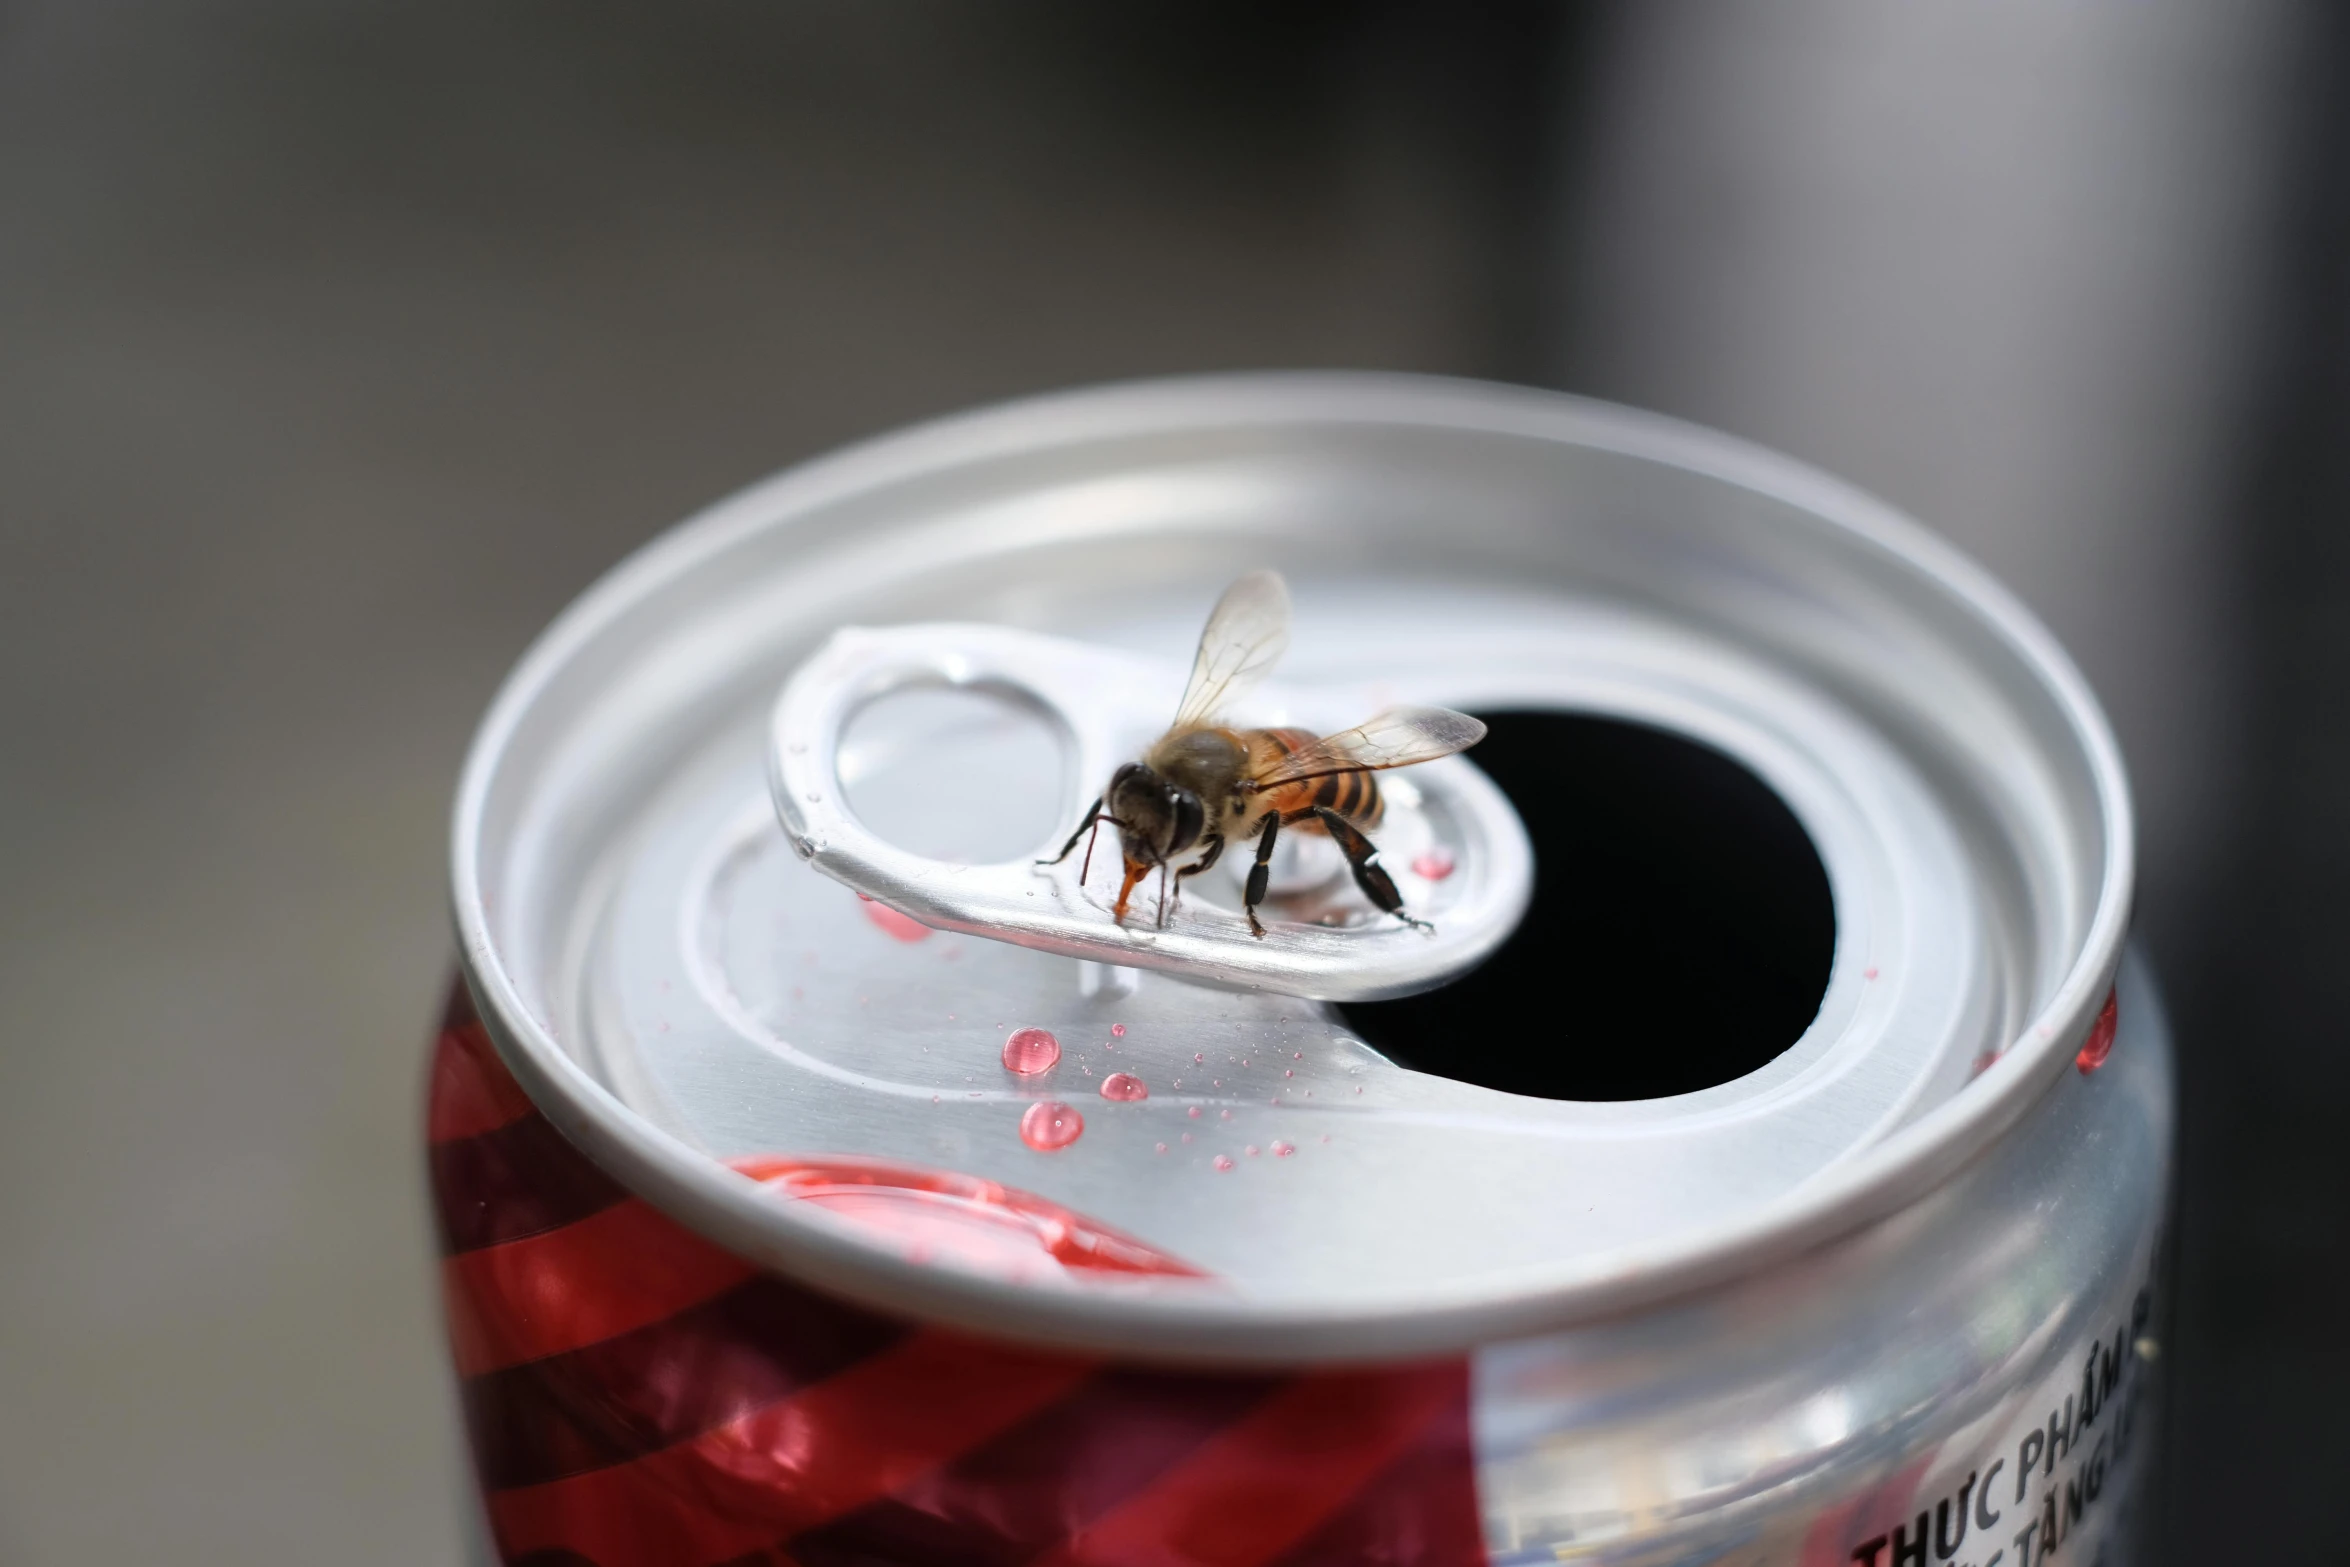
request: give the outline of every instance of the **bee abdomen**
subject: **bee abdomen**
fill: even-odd
[[[1262,797],[1269,808],[1279,812],[1285,823],[1297,821],[1311,829],[1313,810],[1324,806],[1365,828],[1376,827],[1382,813],[1382,802],[1374,773],[1358,770],[1330,774],[1272,787]],[[1251,772],[1265,772],[1281,758],[1316,744],[1319,737],[1309,731],[1283,728],[1254,731],[1251,735]]]

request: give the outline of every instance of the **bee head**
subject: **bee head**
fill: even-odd
[[[1165,863],[1200,841],[1205,825],[1205,812],[1197,793],[1172,783],[1151,768],[1139,763],[1128,763],[1117,770],[1106,793],[1104,810],[1119,823],[1122,849],[1128,864],[1145,866]]]

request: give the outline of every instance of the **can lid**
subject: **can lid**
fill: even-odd
[[[1001,1333],[1164,1358],[1350,1359],[1440,1351],[1610,1310],[1763,1264],[1915,1198],[2020,1117],[2079,1048],[2117,967],[2131,884],[2130,813],[2118,755],[2087,689],[2045,633],[1983,573],[1889,509],[1791,462],[1680,424],[1563,397],[1417,378],[1256,376],[1140,385],[1038,400],[920,428],[784,475],[723,504],[627,561],[548,631],[500,693],[470,756],[455,819],[455,903],[469,977],[508,1064],[565,1132],[633,1188],[751,1258],[889,1308]],[[961,620],[1084,640],[1140,660],[1180,658],[1217,586],[1256,564],[1283,568],[1297,587],[1299,688],[1345,686],[1468,710],[1597,714],[1688,736],[1760,777],[1807,833],[1834,899],[1834,944],[1812,1025],[1766,1065],[1693,1093],[1611,1104],[1535,1098],[1399,1068],[1332,1007],[1294,995],[1221,991],[921,925],[810,871],[776,821],[767,779],[774,693],[839,628]],[[980,686],[894,692],[845,713],[835,774],[872,838],[976,866],[1033,854],[1073,822],[1111,738],[1138,746],[1167,721],[1157,704],[1099,744]],[[927,1169],[1072,1215],[1174,1261],[1141,1283],[1074,1285],[920,1260],[836,1202],[778,1196],[738,1167],[816,1155]],[[1482,875],[1466,838],[1403,888],[1436,903]],[[1442,805],[1434,766],[1395,776],[1401,822]],[[1532,989],[1519,1028],[1541,1032],[1573,999]],[[1691,928],[1687,986],[1708,984],[1703,931]],[[1560,1048],[1639,1051],[1642,1038],[1574,1039]],[[1578,891],[1537,880],[1536,904]]]

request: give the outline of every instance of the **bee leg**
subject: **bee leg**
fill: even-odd
[[[1423,931],[1433,930],[1432,926],[1405,913],[1402,900],[1391,878],[1379,863],[1377,847],[1351,822],[1326,806],[1317,806],[1314,813],[1345,854],[1358,886],[1376,907]]]
[[[1259,939],[1264,937],[1265,931],[1256,914],[1256,907],[1265,897],[1269,881],[1269,862],[1274,850],[1280,824],[1278,811],[1268,811],[1259,835],[1255,856],[1246,885],[1244,896],[1244,909],[1253,935]]]
[[[1163,860],[1159,864],[1161,875],[1161,888],[1159,893],[1156,928],[1164,929],[1168,912],[1168,896],[1170,875],[1167,861]]]
[[[1225,845],[1225,841],[1221,833],[1211,833],[1204,840],[1204,851],[1199,859],[1175,871],[1174,898],[1175,907],[1179,908],[1183,880],[1207,870],[1215,864]]]
[[[1097,797],[1058,854],[1048,859],[1040,859],[1036,863],[1041,865],[1061,863],[1073,852],[1079,839],[1097,831],[1105,801],[1103,797]],[[1089,840],[1086,868],[1090,867],[1091,844]],[[1081,881],[1085,878],[1081,870]]]

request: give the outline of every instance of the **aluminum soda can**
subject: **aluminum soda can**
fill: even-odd
[[[1401,376],[1254,375],[1139,384],[1031,400],[916,428],[782,474],[658,538],[571,606],[521,661],[476,736],[454,816],[454,901],[464,969],[433,1059],[428,1139],[451,1347],[490,1538],[515,1565],[1550,1563],[2013,1567],[2136,1560],[2162,1327],[2156,1267],[2172,1140],[2170,1047],[2149,974],[2125,953],[2134,854],[2127,782],[2095,699],[2045,631],[1978,567],[1883,505],[1789,460],[1680,423],[1549,393]],[[1270,566],[1295,593],[1292,716],[1339,712],[1312,692],[1457,707],[1493,726],[1465,763],[1391,773],[1379,837],[1406,907],[1457,933],[1487,867],[1447,840],[1446,790],[1499,788],[1523,829],[1524,913],[1494,954],[1435,988],[1275,977],[1184,957],[1239,886],[1196,877],[1163,928],[1138,915],[1131,961],[1071,958],[1095,928],[947,919],[956,888],[1051,855],[1103,783],[1097,762],[1164,729],[1201,619],[1225,582]],[[787,758],[778,695],[841,647],[844,626],[1069,638],[1072,682],[1167,667],[1165,699],[1078,717],[1051,689],[960,654],[844,692],[820,787]],[[1269,908],[1341,969],[1404,929],[1346,909],[1343,867],[1293,843]],[[856,880],[807,822],[836,790],[835,820],[932,869],[931,882]]]

